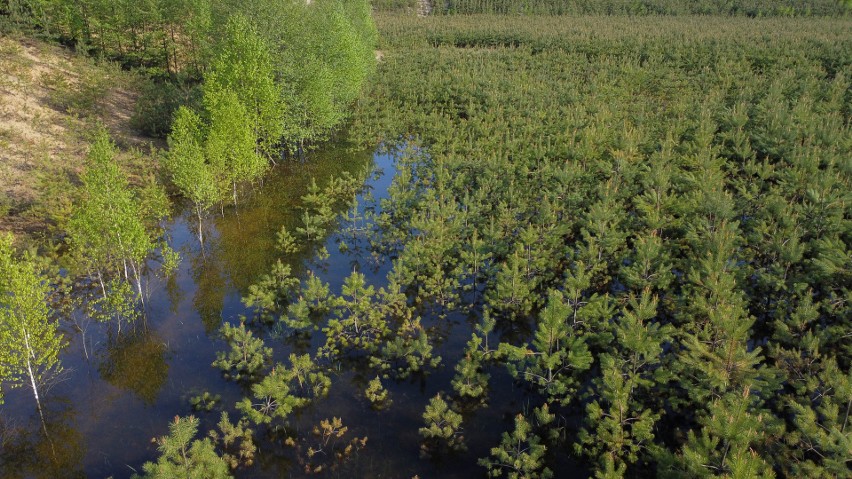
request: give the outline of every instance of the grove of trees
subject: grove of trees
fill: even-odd
[[[711,17],[588,17],[583,19],[471,16],[420,19],[391,15],[381,20],[386,52],[380,81],[355,114],[354,133],[364,139],[406,138],[396,178],[377,218],[373,244],[394,262],[387,279],[416,307],[427,333],[441,330],[441,318],[462,310],[480,321],[465,351],[449,351],[432,335],[428,343],[457,374],[444,388],[462,414],[486,405],[513,411],[488,389],[494,377],[508,373],[527,392],[525,406],[481,463],[491,477],[550,477],[560,457],[575,457],[596,477],[772,477],[842,477],[850,475],[850,345],[852,238],[850,122],[850,40],[847,19],[782,20]],[[434,400],[426,408],[429,442],[437,423],[450,445],[466,424]],[[446,410],[443,422],[432,416]]]
[[[58,456],[42,408],[41,390],[61,373],[60,359],[68,334],[80,334],[86,359],[90,360],[86,334],[91,320],[108,324],[109,336],[121,338],[123,325],[132,324],[136,336],[139,330],[148,331],[149,282],[155,275],[169,279],[181,261],[178,253],[172,250],[164,226],[171,212],[167,189],[172,186],[194,203],[203,250],[203,219],[210,207],[232,202],[236,206],[243,186],[259,182],[270,166],[325,140],[344,121],[363,84],[373,70],[376,32],[366,0],[320,0],[312,2],[158,1],[139,3],[11,0],[0,3],[0,30],[62,42],[84,55],[95,56],[134,70],[149,86],[142,93],[139,125],[151,134],[171,133],[168,138],[169,150],[144,159],[161,164],[145,169],[142,176],[132,175],[122,162],[127,160],[103,127],[96,130],[72,191],[65,192],[73,204],[53,237],[39,245],[46,258],[18,251],[13,245],[35,244],[32,238],[0,237],[0,382],[4,387],[29,386],[55,463]],[[251,438],[243,419],[232,425],[225,418],[213,443],[227,450],[238,437]],[[244,449],[238,459],[225,457],[206,465],[224,473],[248,459]],[[174,434],[182,437],[195,432],[191,419],[176,424]],[[171,478],[174,471],[163,465],[157,472]],[[163,451],[175,451],[164,438]],[[10,432],[2,430],[4,449]]]

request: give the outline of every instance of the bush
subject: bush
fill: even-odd
[[[178,107],[186,105],[193,105],[199,102],[200,90],[197,86],[186,86],[168,81],[158,81],[150,80],[143,83],[131,120],[132,126],[146,135],[157,138],[164,138],[170,133],[173,116]]]
[[[42,78],[42,85],[49,90],[48,99],[50,105],[60,111],[83,116],[95,115],[101,112],[102,105],[101,101],[109,89],[114,75],[107,64],[102,68],[86,68],[76,80],[69,81],[65,73],[59,71],[45,74]]]

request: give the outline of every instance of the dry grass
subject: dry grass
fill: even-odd
[[[69,50],[43,43],[20,38],[0,37],[0,231],[28,234],[47,231],[67,214],[76,181],[83,168],[90,138],[98,128],[106,128],[124,153],[122,161],[138,163],[139,151],[149,152],[152,142],[131,128],[130,119],[137,97],[137,77],[113,66],[77,56]]]

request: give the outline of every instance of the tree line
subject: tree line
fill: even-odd
[[[434,14],[514,14],[537,15],[722,15],[755,17],[778,16],[808,16],[841,15],[849,4],[843,0],[811,0],[805,1],[783,0],[703,0],[699,1],[679,0],[567,0],[448,0],[444,2],[435,2]],[[395,7],[398,2],[388,2],[390,7]]]
[[[811,16],[840,15],[852,5],[848,0],[813,0],[805,1],[783,0],[704,0],[700,1],[680,0],[448,0],[433,2],[432,15],[498,14],[507,15],[723,15],[756,17],[779,16]],[[410,13],[417,12],[418,0],[375,0],[372,5],[379,11],[395,12],[406,11]]]
[[[362,0],[321,0],[314,2],[282,2],[267,0],[240,2],[229,0],[152,0],[141,3],[92,0],[4,0],[0,5],[0,15],[5,25],[40,34],[72,46],[78,51],[115,60],[127,67],[140,68],[155,80],[195,84],[204,79],[219,58],[221,68],[222,50],[233,48],[231,16],[242,16],[244,24],[252,24],[253,33],[268,51],[271,70],[259,73],[272,75],[278,88],[277,107],[282,114],[280,136],[268,141],[282,141],[289,146],[322,139],[346,117],[347,108],[357,96],[359,88],[372,68],[376,31],[371,19],[369,2]],[[166,121],[170,123],[172,111],[168,111]]]

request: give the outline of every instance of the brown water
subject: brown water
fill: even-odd
[[[357,176],[371,167],[377,173],[368,176],[358,202],[361,214],[368,208],[378,209],[393,176],[394,156],[335,146],[313,153],[304,161],[277,166],[254,195],[243,199],[239,207],[208,218],[204,226],[207,235],[204,254],[196,236],[196,219],[189,213],[181,213],[167,227],[170,244],[183,258],[177,274],[165,280],[151,276],[146,322],[118,335],[102,324],[82,323],[84,334],[64,324],[69,344],[60,357],[67,372],[61,381],[43,395],[50,442],[42,431],[32,398],[24,388],[9,392],[0,412],[0,478],[128,477],[158,455],[152,438],[167,434],[170,419],[191,414],[202,418],[201,431],[212,429],[224,409],[237,418],[234,405],[246,392],[240,385],[226,380],[211,364],[225,343],[215,335],[223,320],[237,324],[239,316],[251,314],[240,301],[249,286],[275,261],[274,241],[281,224],[295,225],[301,197],[313,177],[321,187],[330,177],[347,172]],[[453,369],[478,319],[456,313],[440,318],[423,318],[443,362],[432,374],[398,382],[383,381],[394,402],[389,411],[374,411],[362,393],[375,374],[362,366],[336,365],[330,395],[293,415],[289,421],[294,429],[304,431],[326,418],[341,417],[355,436],[368,438],[367,446],[338,469],[323,473],[321,477],[482,477],[485,471],[475,463],[499,442],[500,434],[511,428],[513,415],[526,408],[523,391],[517,390],[503,370],[492,370],[490,407],[464,416],[468,452],[431,459],[419,458],[421,417],[428,400],[440,391],[450,392]],[[325,241],[330,257],[321,261],[307,252],[294,266],[300,275],[310,268],[338,294],[344,279],[356,268],[377,288],[385,284],[390,261],[373,259],[364,238],[343,229]],[[304,477],[291,448],[260,430],[255,438],[259,448],[255,465],[235,472],[236,477]],[[301,341],[281,338],[272,327],[256,330],[275,351],[275,360],[285,359],[290,352],[313,352],[324,341],[320,333]],[[193,413],[188,398],[206,391],[222,396],[221,406],[210,413]],[[343,235],[350,250],[341,254],[337,244]],[[576,469],[566,463],[563,472]]]

